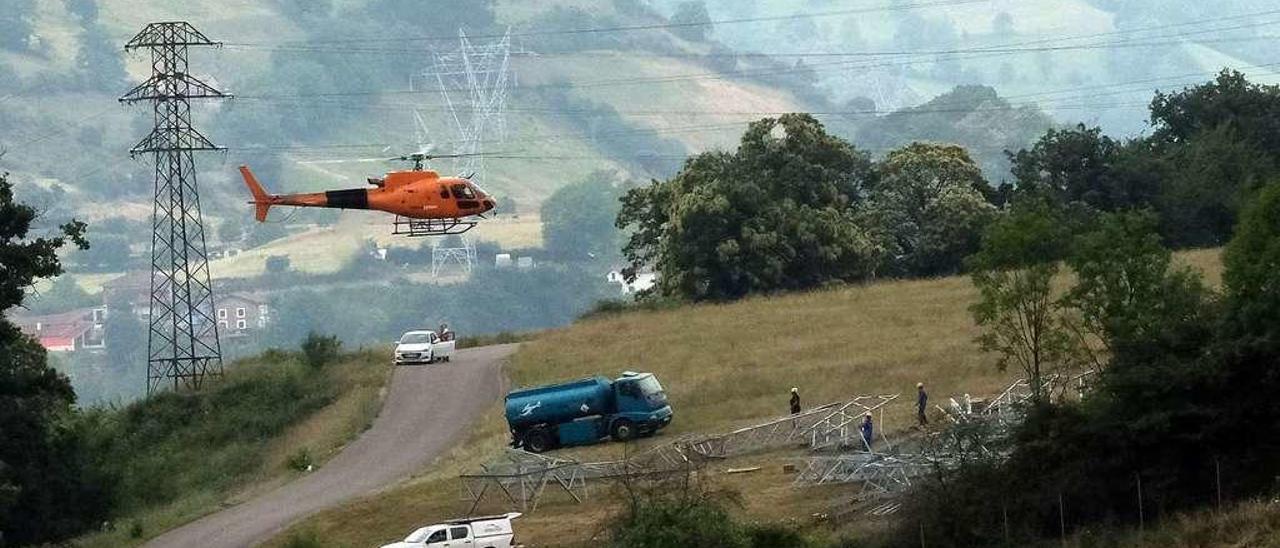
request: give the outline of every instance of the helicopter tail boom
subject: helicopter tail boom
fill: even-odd
[[[264,191],[261,185],[248,167],[243,165],[238,168],[244,180],[253,197],[253,203],[255,206],[255,217],[258,222],[265,222],[271,204],[273,196]]]

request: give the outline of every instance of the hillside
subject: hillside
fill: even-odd
[[[89,411],[84,420],[91,433],[92,452],[101,467],[120,479],[114,487],[115,519],[104,532],[86,536],[76,543],[83,546],[131,546],[215,510],[262,494],[324,464],[370,425],[380,410],[391,368],[381,353],[365,352],[344,355],[322,369],[309,368],[298,355],[277,351],[228,365],[227,375],[198,391],[182,393],[169,392],[124,407]]]
[[[915,382],[926,382],[935,402],[968,393],[977,396],[995,393],[1017,377],[1016,372],[996,370],[993,357],[981,354],[973,340],[977,333],[966,307],[976,295],[967,277],[885,282],[784,296],[751,298],[735,303],[616,314],[582,320],[569,327],[547,332],[522,346],[507,369],[515,386],[632,370],[654,372],[664,384],[677,418],[661,435],[635,444],[642,447],[684,434],[722,432],[785,413],[789,387],[799,387],[805,407],[864,394],[913,394]],[[276,538],[276,546],[295,536],[314,537],[336,546],[357,546],[392,541],[417,525],[465,513],[468,507],[456,498],[457,475],[497,455],[508,439],[500,408],[491,411],[469,441],[418,478],[395,490],[310,518]],[[798,490],[790,486],[791,477],[767,457],[742,457],[708,470],[717,483],[744,494],[743,512],[752,519],[811,521],[814,513],[826,513],[854,492],[841,486]],[[587,541],[612,510],[595,504],[582,506],[554,493],[543,500],[538,510],[520,521],[521,538],[536,544]],[[1220,269],[1217,249],[1180,253],[1178,260],[1205,273],[1209,282],[1217,285]],[[885,430],[899,436],[914,422],[910,396],[893,402],[884,416]],[[556,452],[583,460],[611,460],[637,448],[608,443]],[[721,473],[727,467],[765,466],[759,473],[729,476]],[[507,511],[496,496],[478,511]],[[874,520],[856,527],[877,527],[885,522]],[[606,491],[595,490],[592,496],[606,496]]]

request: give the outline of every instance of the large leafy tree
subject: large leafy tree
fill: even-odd
[[[1079,344],[1078,348],[1099,371],[1117,349],[1159,339],[1176,323],[1199,317],[1207,293],[1198,274],[1186,267],[1174,268],[1171,251],[1162,245],[1158,231],[1158,217],[1150,211],[1133,211],[1108,214],[1102,217],[1094,228],[1075,237],[1066,262],[1075,274],[1076,284],[1065,295],[1063,302],[1071,311],[1068,323]]]
[[[1026,199],[1015,204],[1009,212],[991,225],[983,236],[980,250],[968,259],[972,280],[979,292],[979,300],[970,307],[976,324],[983,330],[977,341],[982,349],[998,355],[997,364],[1003,371],[1011,362],[1022,371],[1030,382],[1035,400],[1042,400],[1042,387],[1046,371],[1060,368],[1073,359],[1074,340],[1064,320],[1063,305],[1054,295],[1052,282],[1059,269],[1059,262],[1065,253],[1070,233],[1063,211],[1042,200]]]
[[[1238,331],[1280,350],[1280,183],[1273,183],[1262,191],[1246,211],[1235,236],[1225,252],[1224,283],[1227,289],[1231,314]]]
[[[102,515],[107,505],[103,492],[94,484],[76,433],[68,422],[76,398],[68,380],[46,364],[45,350],[6,319],[0,319],[0,439],[5,440],[0,446],[0,528],[7,543],[26,544],[56,540],[75,533]],[[37,280],[62,273],[56,251],[69,241],[86,248],[83,223],[74,222],[61,226],[61,235],[53,237],[30,237],[30,231],[37,214],[34,209],[14,201],[11,184],[0,176],[0,311],[21,305],[26,290]]]
[[[615,173],[607,171],[596,171],[581,181],[564,186],[554,192],[541,206],[544,247],[551,256],[564,260],[582,261],[612,257],[617,253],[621,239],[621,232],[613,225],[619,210],[622,191],[617,182]]]
[[[625,197],[616,225],[634,230],[624,250],[630,275],[650,265],[658,274],[657,291],[663,295],[699,300],[730,300],[755,292],[810,288],[827,283],[863,279],[875,268],[868,235],[857,227],[852,205],[861,200],[873,171],[868,156],[844,141],[827,133],[820,123],[807,114],[789,114],[776,118],[767,118],[750,124],[736,152],[711,152],[692,157],[674,178],[630,191]]]
[[[1165,178],[1160,204],[1166,238],[1175,245],[1186,246],[1221,245],[1230,237],[1241,208],[1262,185],[1276,176],[1280,165],[1280,86],[1252,84],[1240,72],[1224,70],[1212,81],[1171,93],[1157,93],[1150,106],[1152,126],[1151,147],[1168,164],[1171,176]]]
[[[1142,166],[1139,158],[1143,144],[1139,142],[1125,144],[1102,134],[1100,128],[1080,125],[1073,128],[1048,130],[1030,149],[1023,149],[1009,155],[1017,188],[1023,193],[1037,193],[1063,203],[1080,202],[1103,212],[1149,206],[1158,192],[1158,181],[1150,176],[1149,166]]]
[[[959,270],[965,257],[977,250],[982,230],[994,217],[996,210],[984,197],[982,192],[988,188],[979,168],[964,148],[954,145],[914,143],[901,149],[892,151],[878,167],[879,175],[870,195],[867,206],[883,224],[884,230],[889,236],[889,253],[897,257],[897,270],[901,273],[920,276],[950,274]]]

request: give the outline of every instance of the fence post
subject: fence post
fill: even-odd
[[[1215,460],[1215,470],[1216,496],[1217,510],[1220,514],[1222,510],[1222,499],[1221,476],[1220,461],[1219,457],[1215,455],[1214,462]]]
[[[1002,501],[1002,513],[1003,517],[1004,533],[1006,545],[1011,545],[1011,541],[1009,523],[1007,509],[1007,501]]]
[[[1142,486],[1141,481],[1140,472],[1135,472],[1135,475],[1137,483],[1138,507],[1140,524],[1140,533],[1144,532],[1145,528],[1145,520],[1143,506]]]
[[[1060,521],[1061,541],[1064,548],[1066,547],[1067,543],[1065,536],[1065,507],[1062,493],[1060,491],[1058,495],[1059,508],[1060,512]]]

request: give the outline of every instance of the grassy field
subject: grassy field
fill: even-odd
[[[98,415],[99,452],[122,467],[121,500],[124,507],[108,530],[76,540],[76,546],[131,546],[217,509],[259,495],[304,473],[306,462],[318,467],[369,426],[380,409],[390,371],[387,358],[378,352],[367,351],[348,355],[319,371],[309,369],[291,356],[272,356],[242,361],[232,365],[224,379],[196,393],[168,394]],[[191,413],[200,413],[205,420],[190,422]]]
[[[914,383],[925,381],[935,401],[951,395],[992,393],[1014,379],[1016,373],[996,371],[993,357],[980,353],[972,339],[978,334],[966,309],[976,295],[967,277],[887,282],[775,297],[761,297],[723,305],[702,305],[668,310],[631,312],[586,320],[525,342],[506,369],[515,387],[595,374],[614,375],[626,369],[655,372],[666,387],[677,416],[665,434],[639,443],[660,443],[683,433],[724,431],[785,412],[789,388],[798,386],[807,406],[862,394],[904,394],[885,414],[885,428],[897,435],[912,423]],[[495,405],[467,442],[415,478],[395,489],[314,516],[277,537],[270,545],[282,546],[295,536],[313,536],[332,546],[362,546],[400,538],[417,525],[466,513],[469,504],[459,500],[458,474],[498,454],[508,439],[500,409]],[[713,482],[747,495],[742,512],[747,518],[808,523],[852,492],[844,487],[798,490],[790,487],[791,476],[777,465],[781,453],[733,459],[706,472]],[[553,494],[519,524],[522,541],[538,546],[568,542],[587,546],[613,510],[605,504],[578,505]],[[1218,250],[1181,253],[1177,262],[1199,269],[1215,285],[1220,276]],[[629,448],[617,443],[558,451],[587,461],[619,458]],[[478,511],[507,511],[496,498],[490,498]],[[725,468],[762,466],[756,473],[727,475]],[[597,500],[609,493],[595,490],[589,495]],[[819,526],[820,536],[839,533]]]

